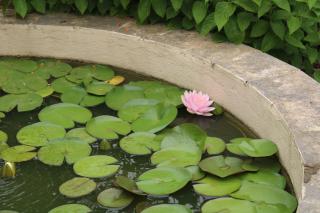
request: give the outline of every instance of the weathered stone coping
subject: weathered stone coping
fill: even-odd
[[[107,64],[135,71],[171,82],[183,87],[197,89],[207,93],[246,124],[261,137],[272,139],[279,146],[281,162],[287,170],[293,183],[295,192],[299,199],[299,213],[320,213],[320,85],[299,70],[266,54],[246,46],[222,43],[218,44],[193,32],[170,30],[163,26],[138,26],[130,19],[122,19],[106,17],[81,17],[62,14],[54,14],[45,16],[31,15],[25,20],[18,20],[8,17],[0,17],[0,55],[39,56],[72,59]]]

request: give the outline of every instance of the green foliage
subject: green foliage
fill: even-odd
[[[48,11],[67,11],[83,14],[87,13],[105,15],[127,15],[135,18],[141,23],[152,23],[165,22],[171,27],[182,28],[188,30],[195,29],[203,35],[213,33],[213,39],[217,41],[225,41],[225,39],[235,43],[244,43],[254,47],[277,57],[305,71],[306,73],[311,74],[315,72],[314,64],[319,62],[320,56],[319,52],[320,36],[319,30],[320,16],[320,1],[312,0],[300,0],[296,1],[284,0],[174,0],[116,0],[112,1],[104,0],[95,1],[81,0],[72,0],[68,1],[62,0],[15,0],[11,1],[3,1],[3,12],[11,3],[20,17],[25,17],[28,12],[37,11],[35,12],[44,13]]]

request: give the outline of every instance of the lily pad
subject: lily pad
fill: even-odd
[[[177,204],[160,204],[148,208],[142,211],[141,213],[176,213],[192,213],[192,210],[189,208],[183,205]]]
[[[258,213],[293,213],[291,212],[290,212],[288,208],[283,205],[270,205],[262,203],[257,203],[255,207],[257,212]]]
[[[59,166],[63,164],[63,163],[65,159],[68,164],[72,164],[81,159],[90,155],[91,151],[91,147],[87,142],[82,140],[78,138],[62,138],[58,139],[55,139],[48,142],[45,146],[41,147],[38,153],[38,157],[40,161],[46,164],[50,165]]]
[[[192,177],[192,181],[196,181],[201,179],[205,177],[205,173],[198,167],[200,166],[194,166],[196,165],[192,166],[184,167],[191,173]]]
[[[106,66],[102,65],[87,65],[78,67],[72,69],[69,75],[66,76],[67,79],[72,82],[76,83],[80,83],[84,82],[91,81],[94,79],[99,80],[106,81],[110,79],[114,76],[114,71],[110,68]]]
[[[215,199],[205,202],[201,209],[201,213],[220,213],[224,212],[231,213],[256,213],[255,206],[255,204],[249,201],[230,198],[218,198],[220,199]]]
[[[104,103],[104,98],[105,100],[104,96],[97,96],[91,95],[88,95],[84,96],[80,103],[80,105],[86,107],[90,107],[97,106],[103,103]]]
[[[44,98],[45,97],[47,97],[51,95],[54,91],[54,90],[51,85],[49,86],[48,86],[35,92],[38,96],[39,95]]]
[[[62,138],[64,137],[66,133],[65,129],[61,126],[54,124],[53,124],[46,122],[40,122],[26,126],[19,130],[16,137],[19,142],[20,143],[25,145],[34,146],[43,146],[47,144],[49,140],[55,139],[58,138]]]
[[[86,86],[86,91],[91,94],[96,95],[105,95],[110,91],[111,91],[114,86],[105,82],[98,81],[94,81],[92,82]]]
[[[207,137],[205,141],[205,148],[208,154],[210,155],[219,154],[223,152],[224,152],[226,146],[224,141],[222,139],[215,137]]]
[[[14,163],[15,162],[20,162],[27,161],[32,159],[36,156],[37,152],[31,152],[35,150],[35,148],[34,147],[23,145],[18,145],[16,146],[10,147],[6,149],[1,152],[2,159],[3,159],[6,161]]]
[[[228,151],[234,154],[242,156],[246,156],[246,154],[240,149],[239,145],[243,142],[247,142],[253,139],[251,138],[241,137],[239,138],[235,138],[229,141],[231,142],[227,144],[226,143],[226,147]]]
[[[6,133],[0,130],[0,159],[2,159],[1,154],[2,151],[8,148],[9,148],[8,144],[6,143],[8,139],[8,137]]]
[[[62,94],[60,98],[61,98],[62,102],[67,103],[79,104],[79,105],[87,107],[91,107],[96,106],[100,104],[104,103],[104,97],[100,96],[89,95],[84,88],[77,86],[75,86],[65,90]]]
[[[47,121],[51,123],[63,126],[65,128],[72,128],[75,126],[75,122],[83,124],[90,120],[92,116],[92,114],[89,110],[85,108],[75,104],[65,103],[60,103],[52,105],[51,105],[42,109],[38,115],[40,121]]]
[[[156,135],[152,133],[144,132],[140,132],[136,133],[133,133],[125,137],[120,140],[120,145],[121,149],[130,154],[137,155],[145,155],[150,154],[153,152],[151,151],[156,151],[160,149],[160,142],[157,140],[155,140]]]
[[[17,107],[18,112],[30,111],[37,108],[42,105],[43,99],[40,95],[33,93],[29,93],[27,94],[22,94],[18,95],[14,94],[10,94],[0,97],[0,111],[6,112],[10,112],[12,110],[16,107]]]
[[[118,170],[120,166],[118,165],[113,165],[118,162],[118,160],[110,156],[102,155],[94,155],[96,156],[92,156],[86,157],[76,162],[73,167],[75,173],[78,175],[91,178],[100,178],[110,176],[116,173]]]
[[[275,145],[272,141],[265,139],[254,139],[247,142],[245,141],[242,142],[238,145],[241,151],[245,153],[247,156],[254,157],[265,157],[273,155],[278,151],[276,144]]]
[[[121,189],[114,188],[110,188],[103,191],[98,195],[97,200],[100,205],[111,208],[123,208],[131,204],[131,203],[134,199],[133,195]]]
[[[9,59],[1,60],[1,63],[6,65],[8,68],[13,69],[17,71],[25,73],[29,73],[35,71],[37,68],[37,64],[35,61],[27,59],[15,59],[11,58]]]
[[[56,207],[48,212],[50,213],[87,213],[91,212],[91,209],[84,205],[80,204],[67,204]]]
[[[75,87],[78,85],[74,83],[69,81],[64,77],[56,79],[52,82],[52,88],[53,88],[55,92],[59,93],[63,93],[70,89],[71,88]]]
[[[167,195],[175,192],[182,188],[190,181],[192,177],[189,171],[183,168],[161,167],[157,167],[159,168],[152,169],[146,172],[139,176],[137,183],[138,189],[148,194],[155,195]]]
[[[76,198],[84,196],[88,194],[89,194],[96,189],[96,183],[88,178],[79,177],[75,177],[63,183],[59,188],[59,192],[63,195],[70,198]]]
[[[276,205],[278,204],[286,206],[290,211],[290,212],[294,212],[297,206],[297,201],[295,197],[287,192],[279,188],[264,184],[259,184],[246,181],[245,180],[242,184],[241,188],[236,192],[230,195],[232,196],[232,197],[240,199],[244,199],[255,202],[259,203],[263,203]]]
[[[260,168],[259,171],[263,171],[270,172],[278,173],[281,169],[281,166],[277,158],[273,157],[267,157],[263,158],[255,158],[253,162],[253,166],[254,165]]]
[[[286,181],[285,177],[277,173],[264,171],[259,171],[255,173],[250,173],[244,174],[241,178],[244,180],[249,181],[254,183],[265,184],[284,189],[286,185]]]
[[[66,75],[70,72],[72,68],[69,64],[61,62],[62,61],[46,60],[41,60],[36,71],[35,70],[36,74],[46,79],[49,79],[50,77],[51,76],[55,78],[58,78]]]
[[[131,130],[131,128],[130,124],[125,121],[124,121],[119,118],[113,116],[103,115],[91,119],[91,120],[87,122],[86,127],[87,132],[91,135],[97,138],[104,139],[117,139],[119,134],[120,135],[124,135],[128,134]]]
[[[116,87],[112,89],[109,93],[107,93],[105,101],[106,101],[106,105],[110,108],[114,110],[120,110],[122,106],[132,99],[135,99],[144,98],[144,96],[143,89],[140,87],[127,85],[123,85],[125,86]]]
[[[246,171],[258,170],[260,168],[255,168],[252,164],[250,168],[247,162],[239,158],[233,157],[225,157],[221,155],[217,156],[215,156],[206,158],[199,163],[199,165],[202,170],[214,175],[221,177],[221,178]]]
[[[235,191],[239,189],[241,185],[241,179],[237,177],[217,178],[219,177],[210,176],[208,176],[194,183],[197,183],[193,185],[194,190],[198,193],[205,196],[212,196],[216,197],[228,195]]]
[[[93,143],[97,141],[97,139],[96,138],[91,136],[92,135],[89,135],[85,128],[74,128],[76,129],[72,129],[67,132],[66,137],[74,137],[79,138],[84,141],[85,141],[90,144],[91,143]]]
[[[135,184],[137,183],[127,177],[123,176],[118,176],[115,181],[115,185],[132,193],[139,195],[144,195],[144,193],[138,189],[137,185]]]

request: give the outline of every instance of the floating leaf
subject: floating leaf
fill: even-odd
[[[38,115],[40,121],[48,121],[48,122],[63,126],[65,128],[72,128],[75,126],[75,122],[83,124],[90,120],[92,116],[92,114],[89,110],[85,108],[75,104],[65,103],[60,103],[52,105],[51,105],[42,109]]]
[[[279,162],[276,157],[270,158],[271,157],[268,157],[264,158],[255,158],[252,164],[259,168],[259,171],[263,171],[270,172],[278,173],[281,169],[281,166]]]
[[[243,142],[247,142],[253,139],[250,138],[241,137],[239,138],[235,138],[229,141],[231,142],[227,144],[226,147],[228,151],[234,154],[242,156],[246,156],[246,154],[240,149],[239,144],[241,144]]]
[[[74,128],[76,129],[72,129],[67,132],[66,137],[73,137],[80,138],[82,140],[87,142],[88,143],[93,143],[97,141],[97,139],[96,138],[91,136],[92,135],[89,135],[85,128]]]
[[[86,86],[86,91],[89,93],[96,95],[104,95],[108,93],[108,92],[112,90],[113,86],[112,85],[105,82],[98,81],[94,81],[92,82]]]
[[[60,98],[62,102],[67,103],[79,104],[87,94],[86,90],[84,88],[77,86],[76,86],[65,90],[62,94]]]
[[[114,76],[114,71],[110,68],[106,66],[102,65],[87,65],[78,67],[72,69],[69,75],[66,76],[67,79],[72,82],[77,83],[81,83],[85,81],[91,81],[94,79],[99,80],[106,81],[110,79]]]
[[[30,146],[22,145],[18,145],[16,146],[10,147],[6,149],[1,152],[2,159],[9,162],[20,162],[27,161],[32,159],[36,156],[36,152],[31,152],[35,150],[35,148]]]
[[[130,124],[124,121],[119,118],[113,116],[103,115],[91,119],[87,124],[86,127],[87,132],[91,135],[97,138],[104,139],[116,139],[118,138],[118,134],[120,135],[124,135],[128,134],[131,130]]]
[[[7,112],[11,111],[12,110],[16,107],[17,107],[18,112],[29,111],[30,111],[42,105],[43,99],[41,96],[34,93],[27,93],[29,94],[24,94],[18,95],[14,94],[10,94],[0,97],[0,111]]]
[[[70,89],[71,88],[76,87],[77,84],[74,83],[69,81],[64,77],[56,79],[52,82],[52,86],[55,92],[59,93],[63,93]]]
[[[123,85],[125,86],[117,87],[114,88],[107,94],[106,99],[106,105],[110,108],[114,110],[118,110],[125,104],[130,100],[135,99],[144,98],[144,96],[143,89],[140,87],[128,85]]]
[[[184,187],[191,179],[191,175],[188,170],[182,168],[161,167],[154,169],[152,169],[146,172],[139,176],[137,184],[139,190],[152,195],[167,195],[175,192]]]
[[[51,76],[55,78],[57,78],[65,76],[70,72],[72,68],[69,64],[58,61],[50,60],[41,60],[39,64],[38,65],[38,69],[35,71],[37,75],[38,75],[46,79],[49,79],[50,77]]]
[[[222,153],[225,149],[226,146],[224,141],[222,139],[215,137],[207,137],[205,141],[205,148],[208,154],[211,155],[218,154]]]
[[[97,199],[99,204],[100,204],[103,206],[113,208],[123,208],[127,206],[133,201],[134,197],[129,193],[121,189],[114,188],[110,188],[103,191],[99,194]]]
[[[2,64],[6,64],[7,67],[14,70],[25,73],[30,73],[36,70],[37,68],[37,64],[35,61],[27,59],[15,59],[11,58],[11,59],[2,60],[0,61]]]
[[[215,199],[205,202],[201,209],[201,213],[218,213],[222,212],[233,213],[256,213],[255,207],[254,203],[245,200],[241,200],[230,198],[218,198],[220,199]]]
[[[68,164],[72,164],[81,159],[85,157],[90,155],[91,151],[91,147],[90,146],[87,142],[82,140],[78,138],[59,138],[61,139],[57,139],[49,141],[45,146],[41,147],[38,153],[38,157],[40,161],[46,164],[50,165],[59,166],[63,164],[63,163],[65,159]]]
[[[37,94],[44,98],[45,97],[47,97],[51,95],[54,91],[54,89],[50,86],[48,86],[44,88],[35,92]]]
[[[192,181],[196,181],[201,179],[205,177],[205,173],[198,167],[200,166],[187,166],[189,167],[184,167],[191,173],[192,177]]]
[[[217,178],[219,177],[210,176],[208,176],[194,183],[197,183],[193,185],[194,190],[198,193],[205,196],[215,196],[213,197],[223,196],[227,195],[239,189],[241,185],[241,179],[237,177]]]
[[[262,203],[257,203],[255,207],[257,212],[258,213],[291,213],[291,212],[288,208],[283,205],[278,205],[280,204],[274,205],[270,205]]]
[[[58,138],[62,138],[64,137],[66,133],[65,129],[61,126],[54,124],[53,124],[46,122],[40,122],[26,126],[19,130],[16,137],[19,142],[20,143],[25,145],[34,146],[43,146],[47,144],[49,140],[55,139]]]
[[[73,167],[75,173],[78,175],[91,178],[100,178],[110,176],[116,173],[118,170],[120,166],[118,165],[111,165],[118,162],[118,160],[110,156],[102,155],[94,155],[96,156],[91,156],[83,158],[75,163]]]
[[[232,157],[225,157],[221,155],[217,156],[215,156],[206,158],[199,163],[200,168],[205,171],[211,174],[221,177],[221,178],[246,171],[258,170],[258,168],[255,168],[252,164],[252,168],[248,166],[249,164],[243,160],[238,158]]]
[[[123,176],[117,176],[115,182],[116,186],[118,186],[132,193],[139,195],[144,195],[144,193],[143,192],[139,190],[136,184],[137,183],[127,177]]]
[[[286,185],[286,181],[285,177],[277,173],[264,171],[259,171],[256,173],[248,173],[243,175],[242,178],[244,180],[249,181],[254,183],[265,184],[284,189]]]
[[[99,105],[103,103],[104,103],[105,99],[105,98],[106,97],[102,96],[86,95],[86,97],[85,95],[80,103],[81,106],[87,107],[91,107]]]
[[[59,192],[63,195],[70,198],[76,198],[81,197],[85,195],[89,194],[96,189],[96,183],[88,178],[79,177],[75,177],[63,183],[59,188]]]
[[[270,156],[276,153],[277,153],[278,150],[276,145],[271,141],[266,139],[254,139],[247,142],[242,142],[239,144],[239,148],[247,155],[251,157],[265,157]]]
[[[80,204],[67,204],[56,207],[48,212],[50,213],[87,213],[91,212],[91,209],[84,205]]]
[[[8,137],[6,133],[0,130],[0,159],[2,158],[1,156],[1,152],[6,149],[9,148],[8,144],[6,143],[8,139]]]
[[[130,154],[139,155],[143,155],[150,154],[153,152],[151,151],[156,151],[160,149],[160,141],[156,140],[155,139],[156,135],[152,133],[144,132],[140,132],[136,133],[133,133],[121,139],[119,144],[121,148],[121,149]]]
[[[232,196],[232,197],[240,199],[244,199],[255,202],[259,203],[274,204],[280,204],[285,206],[292,212],[296,209],[297,205],[297,201],[295,197],[287,192],[279,188],[264,184],[259,184],[246,181],[245,180],[242,184],[241,188],[236,192],[230,195]]]
[[[142,211],[141,213],[164,213],[168,212],[173,213],[192,213],[192,210],[189,208],[183,205],[177,204],[160,204],[148,208]]]

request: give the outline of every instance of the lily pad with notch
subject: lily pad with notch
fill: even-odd
[[[74,172],[78,175],[91,178],[101,178],[110,176],[116,173],[118,170],[120,166],[119,165],[115,165],[115,163],[118,163],[118,160],[110,156],[104,155],[94,155],[96,156],[91,156],[83,158],[76,162],[73,167]]]
[[[126,135],[131,132],[131,127],[129,123],[119,118],[113,116],[103,115],[101,116],[95,117],[88,121],[86,125],[86,129],[89,134],[97,138],[104,139],[116,139],[120,136],[117,135]]]
[[[241,142],[238,146],[239,146],[240,150],[248,156],[253,157],[266,157],[271,156],[277,153],[278,151],[277,145],[272,142],[272,141],[265,139],[255,139],[248,141],[249,142],[245,141]]]
[[[115,182],[114,182],[116,186],[121,187],[121,188],[126,190],[134,194],[141,195],[146,195],[141,191],[139,190],[136,184],[136,182],[129,178],[124,176],[117,176]]]
[[[87,132],[85,128],[75,128],[70,130],[69,130],[66,135],[66,137],[74,137],[79,138],[84,141],[85,141],[90,144],[96,142],[97,140],[98,139],[92,136]]]
[[[112,90],[114,86],[103,81],[92,81],[85,87],[86,91],[91,94],[100,96],[105,95]]]
[[[47,144],[49,140],[55,139],[58,138],[62,138],[65,136],[66,132],[64,128],[62,126],[46,122],[39,122],[24,127],[19,130],[16,136],[19,143],[30,146],[43,146]]]
[[[85,123],[91,119],[92,115],[91,111],[81,106],[75,104],[65,103],[60,103],[52,105],[51,105],[42,109],[38,115],[40,121],[46,121],[55,124],[63,126],[65,128],[73,128],[77,122],[78,123],[83,124]]]
[[[191,173],[192,177],[192,181],[196,181],[201,179],[205,177],[206,175],[200,168],[199,166],[195,165],[186,167],[185,168]]]
[[[34,93],[28,93],[26,94],[18,94],[20,95],[14,94],[8,94],[4,96],[0,97],[0,111],[5,112],[9,112],[15,108],[16,106],[18,111],[19,112],[30,111],[35,109],[41,106],[43,102],[43,98],[39,95]]]
[[[89,194],[95,190],[96,188],[96,183],[92,180],[88,178],[80,177],[76,177],[67,181],[60,185],[59,190],[60,193],[65,196],[69,198],[76,198],[84,196]]]
[[[70,89],[71,88],[78,86],[76,85],[78,84],[69,81],[64,77],[60,77],[62,78],[58,78],[53,81],[51,85],[55,92],[59,93],[63,93]]]
[[[49,79],[50,77],[51,76],[55,78],[57,78],[65,76],[71,72],[72,68],[69,64],[56,60],[40,60],[38,64],[38,68],[35,71],[35,73],[45,79]]]
[[[6,59],[0,60],[0,62],[3,66],[8,68],[9,69],[15,70],[24,73],[30,73],[36,70],[37,68],[37,64],[35,61],[28,59],[19,59],[10,58]]]
[[[66,138],[61,138],[52,140],[48,142],[45,146],[41,147],[39,151],[38,152],[38,157],[40,161],[46,164],[50,165],[59,166],[63,164],[64,160],[69,164],[72,164],[81,159],[90,155],[91,151],[91,147],[87,142],[82,140],[78,138],[70,138],[64,137]]]
[[[15,162],[21,162],[30,160],[34,158],[37,154],[36,152],[32,152],[37,148],[33,147],[24,145],[19,145],[11,147],[10,147],[2,151],[1,154],[3,160],[14,163]]]
[[[279,174],[274,172],[263,171],[259,171],[255,173],[247,173],[242,175],[241,178],[242,180],[249,181],[255,183],[270,185],[276,187],[281,188],[279,189],[284,189],[286,185],[286,181],[285,177]]]
[[[189,171],[184,168],[160,167],[153,169],[149,170],[140,175],[137,183],[138,189],[148,194],[155,195],[167,195],[175,192],[182,188],[190,181],[192,177]]]
[[[255,203],[245,200],[240,200],[232,198],[219,198],[217,199],[210,200],[206,202],[205,202],[201,209],[201,213],[218,213],[222,212],[235,213],[256,213],[255,207]]]
[[[175,213],[192,213],[192,210],[186,206],[178,204],[158,204],[145,209],[140,213],[168,213],[166,212]]]
[[[209,155],[213,155],[220,154],[225,151],[226,146],[225,142],[221,139],[216,137],[207,137],[205,141],[205,149]]]
[[[155,141],[156,136],[155,134],[146,132],[136,132],[138,133],[133,133],[121,139],[119,143],[121,149],[130,154],[137,155],[145,155],[150,154],[154,151],[158,151],[160,148],[160,141],[156,140]]]
[[[246,154],[240,149],[239,145],[243,142],[247,142],[251,140],[252,140],[252,138],[242,137],[238,138],[235,138],[231,140],[230,139],[230,143],[226,144],[226,147],[228,151],[234,154],[241,156],[246,156]]]
[[[105,207],[114,208],[124,208],[131,204],[134,199],[134,196],[128,192],[121,189],[114,188],[110,188],[103,191],[98,195],[97,200],[99,204]]]
[[[76,83],[89,82],[93,80],[94,79],[104,81],[110,80],[114,75],[114,71],[110,68],[108,66],[100,65],[83,65],[85,66],[80,66],[72,69],[69,75],[66,76],[66,80],[67,79],[72,82]]]
[[[84,205],[80,204],[66,204],[57,207],[49,211],[48,213],[87,213],[91,212],[91,209],[88,207]]]

